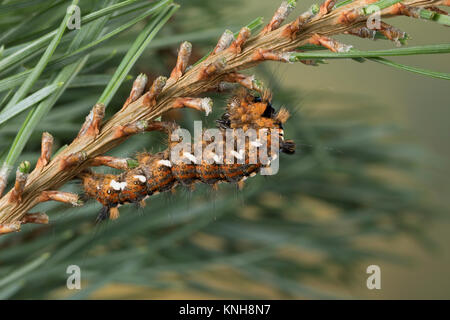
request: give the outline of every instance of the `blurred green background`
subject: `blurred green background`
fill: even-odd
[[[361,63],[350,60],[339,60],[315,67],[267,63],[246,73],[254,73],[273,90],[275,106],[285,105],[294,115],[285,128],[286,137],[296,140],[298,151],[293,157],[283,156],[280,163],[280,172],[275,176],[252,178],[239,193],[235,186],[221,185],[217,193],[201,185],[193,193],[179,189],[176,194],[150,198],[144,210],[129,206],[123,209],[119,220],[95,226],[93,222],[99,206],[92,201],[80,209],[48,203],[39,207],[50,214],[51,223],[48,227],[24,226],[22,232],[0,238],[0,297],[35,299],[58,298],[139,298],[154,299],[177,298],[376,298],[450,298],[450,281],[446,273],[450,264],[448,224],[449,161],[448,132],[449,107],[448,82],[402,71],[368,61]],[[193,62],[208,52],[224,29],[237,30],[258,16],[270,19],[280,1],[231,1],[180,0],[181,7],[157,35],[129,73],[135,77],[141,71],[153,78],[161,73],[167,75],[175,61],[177,47],[182,40],[190,40],[194,45]],[[40,135],[43,130],[51,131],[59,147],[70,142],[76,134],[85,116],[98,97],[128,48],[145,23],[141,22],[93,51],[90,58],[93,62],[79,75],[98,80],[98,84],[81,84],[70,87],[36,129],[20,158],[35,162],[38,157]],[[449,41],[448,28],[429,22],[398,18],[390,22],[411,35],[410,45],[444,43]],[[123,156],[142,149],[157,151],[164,148],[165,136],[152,133],[134,137],[109,154]],[[215,111],[207,118],[188,110],[169,114],[189,129],[194,119],[200,119],[211,126],[220,114],[228,96],[215,94]],[[440,55],[392,58],[405,64],[450,72],[448,55]],[[0,147],[7,151],[25,115],[21,114],[0,129]],[[79,265],[82,271],[82,290],[73,292],[65,288],[67,265]],[[340,35],[340,40],[361,49],[393,48],[389,41],[371,41]],[[382,290],[367,290],[365,268],[373,264],[381,266]],[[118,110],[133,82],[128,78],[107,108],[108,116]],[[312,1],[299,2],[293,15],[309,7]],[[93,10],[93,2],[80,2],[82,13]],[[78,182],[67,184],[65,189],[80,193]],[[27,13],[26,8],[16,12],[18,16]],[[17,280],[7,280],[10,275],[17,275]],[[0,77],[13,75],[17,69]],[[63,1],[58,10],[65,11]],[[23,66],[34,65],[32,59]]]

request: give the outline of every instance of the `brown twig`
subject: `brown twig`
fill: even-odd
[[[54,200],[67,202],[79,206],[78,198],[74,195],[50,190],[56,190],[92,165],[92,161],[123,142],[132,134],[140,130],[126,130],[132,124],[145,124],[142,130],[148,130],[147,125],[154,119],[173,108],[183,106],[202,108],[201,101],[190,97],[195,97],[214,88],[219,88],[222,82],[231,81],[248,83],[248,79],[237,74],[239,70],[248,69],[265,60],[289,61],[287,53],[294,50],[298,47],[314,41],[322,45],[327,45],[331,48],[338,44],[330,40],[330,36],[347,32],[363,26],[368,17],[362,14],[362,9],[374,0],[356,0],[351,3],[333,10],[334,1],[327,0],[321,7],[317,14],[309,11],[301,15],[291,23],[280,27],[281,21],[285,19],[285,8],[277,11],[278,17],[274,17],[264,31],[250,38],[249,29],[242,29],[238,38],[227,48],[230,42],[230,37],[226,35],[216,50],[203,61],[185,72],[190,46],[186,45],[179,50],[183,55],[179,60],[167,85],[165,78],[158,78],[149,91],[138,98],[145,79],[141,78],[133,85],[133,90],[123,108],[102,125],[103,110],[101,105],[95,106],[76,139],[50,162],[47,150],[42,151],[44,155],[38,167],[28,175],[25,187],[21,189],[21,201],[9,201],[12,191],[0,199],[0,231],[18,231],[21,223],[28,211],[42,201]],[[412,12],[411,8],[449,5],[449,0],[413,0],[404,2],[402,6],[392,6],[381,11],[381,17],[389,17],[397,15],[407,15]]]

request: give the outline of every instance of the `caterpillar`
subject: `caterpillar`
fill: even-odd
[[[193,144],[181,140],[170,141],[167,150],[154,154],[144,152],[137,155],[137,166],[117,175],[96,173],[89,170],[80,175],[85,194],[89,198],[93,198],[103,205],[96,220],[115,219],[119,216],[117,208],[121,205],[129,203],[142,203],[146,197],[171,190],[178,185],[191,186],[195,183],[205,183],[216,187],[218,183],[224,182],[241,184],[247,177],[256,175],[261,170],[268,167],[279,151],[289,154],[295,153],[295,143],[291,140],[284,140],[283,125],[289,117],[289,113],[284,107],[276,112],[271,103],[271,94],[266,90],[261,97],[252,95],[247,89],[241,89],[227,102],[226,111],[217,121],[217,132],[213,139],[208,140],[203,138],[198,142]],[[256,148],[264,145],[267,149],[276,145],[277,151],[274,157],[262,161],[261,152],[257,155]],[[240,151],[235,150],[238,143],[233,138],[230,151],[228,140],[224,143],[225,136],[234,138],[238,133],[245,136]],[[173,135],[179,128],[176,123],[162,123],[169,135]],[[198,160],[194,155],[196,147],[203,147],[202,159]],[[245,139],[249,132],[255,132],[251,139]],[[263,133],[268,131],[272,132],[270,136]],[[233,158],[237,161],[233,162],[229,159]],[[182,141],[184,148],[180,148]]]

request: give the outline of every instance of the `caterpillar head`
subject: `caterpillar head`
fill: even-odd
[[[280,150],[285,153],[292,154],[295,152],[295,144],[293,140],[284,140],[283,124],[288,120],[290,115],[288,110],[282,107],[276,112],[271,103],[272,96],[269,90],[266,90],[260,98],[253,95],[246,89],[240,89],[235,96],[231,98],[227,106],[227,111],[217,122],[219,127],[223,129],[230,129],[242,128],[245,132],[248,128],[259,129],[266,128],[274,130],[278,130],[278,134],[280,139]]]
[[[90,171],[86,171],[78,175],[82,181],[83,187],[85,194],[88,198],[92,198],[96,200],[105,206],[109,207],[113,207],[119,205],[119,199],[120,193],[125,187],[126,183],[121,181],[117,176],[110,174],[98,174]]]
[[[131,170],[123,174],[118,176],[110,174],[98,174],[88,170],[81,173],[79,177],[82,181],[84,191],[86,198],[93,198],[103,205],[97,217],[97,222],[105,220],[109,218],[115,220],[118,216],[118,205],[129,202],[140,202],[146,195],[146,190],[145,186],[147,179],[140,171],[135,170]]]
[[[96,221],[97,223],[101,222],[110,218],[110,212],[111,208],[107,206],[103,206],[99,212],[97,216]]]

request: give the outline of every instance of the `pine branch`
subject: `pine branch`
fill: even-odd
[[[357,0],[341,6],[333,8],[336,1],[328,0],[319,7],[315,6],[287,25],[279,27],[289,12],[292,1],[280,8],[267,26],[256,36],[250,38],[250,28],[243,28],[235,40],[226,48],[222,44],[220,50],[215,50],[205,59],[187,71],[185,61],[178,63],[167,83],[163,77],[157,78],[149,91],[136,100],[128,104],[101,126],[101,122],[105,105],[97,104],[91,112],[76,139],[52,160],[32,171],[26,178],[26,184],[21,179],[22,188],[11,198],[14,189],[0,199],[0,233],[10,231],[18,231],[29,210],[41,202],[51,200],[61,201],[78,205],[81,204],[76,195],[55,191],[82,171],[92,165],[93,159],[104,154],[126,140],[134,133],[141,132],[153,124],[152,121],[171,109],[183,106],[206,110],[204,104],[198,104],[192,98],[208,91],[220,89],[223,82],[235,82],[258,90],[257,84],[250,77],[246,77],[236,72],[250,68],[266,60],[285,62],[295,61],[295,55],[292,51],[299,47],[310,44],[322,46],[334,52],[348,52],[352,48],[327,37],[364,27],[368,18],[367,8],[371,1]],[[425,8],[450,5],[449,0],[416,0],[403,2],[382,0],[376,3],[381,9],[381,18],[403,15],[419,19],[419,11]],[[139,81],[132,88],[136,90],[140,86]],[[385,33],[388,38],[393,33]]]

